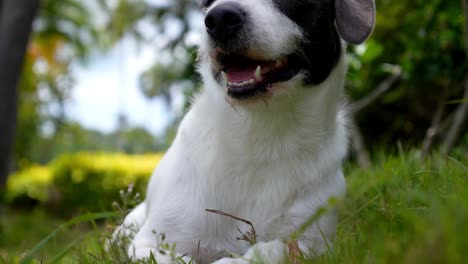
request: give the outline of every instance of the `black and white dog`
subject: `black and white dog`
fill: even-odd
[[[115,234],[131,234],[132,226],[138,227],[127,252],[136,259],[148,258],[152,253],[160,263],[169,263],[172,257],[158,249],[158,234],[164,234],[168,243],[175,243],[178,256],[193,257],[202,263],[213,261],[217,263],[247,263],[258,257],[269,263],[282,263],[286,260],[290,235],[321,207],[327,205],[329,198],[344,196],[345,182],[341,167],[347,151],[346,118],[344,103],[344,86],[346,70],[344,41],[354,44],[362,43],[371,34],[375,18],[375,5],[373,0],[203,0],[202,5],[206,27],[199,50],[199,70],[203,78],[204,88],[195,98],[191,109],[182,121],[176,138],[152,176],[145,201],[132,211]],[[324,251],[335,231],[337,221],[334,212],[329,212],[320,218],[299,237],[297,244],[302,254],[309,257]],[[209,213],[204,209],[215,209],[251,221],[257,233],[259,242],[251,247],[248,242],[236,240],[240,231],[246,233],[251,228],[231,218]]]

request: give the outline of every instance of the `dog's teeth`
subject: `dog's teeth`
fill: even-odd
[[[228,83],[228,79],[227,74],[223,71],[221,71],[221,75],[224,81],[224,82]]]
[[[259,65],[256,69],[255,74],[255,78],[257,81],[261,81],[261,66]]]
[[[227,85],[233,87],[241,87],[250,85],[255,84],[256,81],[253,79],[249,79],[251,80],[248,80],[240,82],[227,82]]]

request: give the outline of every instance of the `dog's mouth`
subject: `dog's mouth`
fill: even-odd
[[[219,73],[219,76],[223,82],[227,85],[227,95],[233,98],[240,100],[250,99],[266,93],[272,90],[273,84],[287,81],[293,78],[300,70],[293,56],[286,56],[276,60],[266,61],[258,61],[242,56],[233,54],[219,55],[218,60],[222,69]]]

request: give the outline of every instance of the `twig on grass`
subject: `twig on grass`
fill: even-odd
[[[300,259],[299,259],[302,255],[302,253],[299,247],[297,240],[288,241],[290,242],[286,245],[288,245],[289,259],[290,263],[293,264],[298,264],[300,263]]]
[[[236,240],[242,240],[248,242],[252,245],[256,244],[257,242],[257,236],[256,231],[253,225],[250,221],[218,210],[209,209],[205,209],[205,211],[219,215],[228,217],[244,223],[250,226],[251,228],[250,232],[243,233],[236,225],[237,230],[240,232],[241,236],[236,238],[238,239]]]

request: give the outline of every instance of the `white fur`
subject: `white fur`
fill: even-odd
[[[129,214],[117,233],[127,231],[130,224],[137,225],[139,229],[129,247],[128,253],[138,259],[147,258],[152,251],[161,263],[170,263],[157,250],[159,240],[153,231],[165,235],[168,243],[175,243],[177,252],[181,255],[188,254],[203,261],[225,257],[232,253],[243,257],[221,259],[216,263],[246,263],[258,256],[266,259],[267,263],[281,263],[285,261],[287,248],[285,243],[293,232],[321,207],[327,205],[328,198],[342,196],[345,191],[345,181],[340,167],[347,150],[347,143],[344,112],[342,108],[346,63],[343,56],[329,77],[320,85],[305,88],[301,86],[302,74],[287,82],[274,85],[275,92],[271,98],[247,103],[226,100],[226,88],[218,84],[211,75],[209,48],[204,42],[200,52],[200,68],[205,88],[195,99],[191,108],[181,123],[176,138],[152,176],[147,193],[146,201]],[[288,47],[296,47],[291,41],[302,37],[293,23],[273,10],[268,0],[255,1],[239,0],[241,4],[260,9],[258,18],[260,25],[269,20],[268,26],[259,27],[260,41],[251,52],[266,57],[277,57],[290,51]],[[298,239],[299,247],[305,255],[323,252],[335,232],[336,217],[333,211],[323,216]],[[237,226],[243,232],[249,231],[251,227],[230,218],[206,212],[205,209],[215,209],[252,221],[261,242],[251,248],[247,242],[235,239],[240,235]],[[228,0],[220,0],[214,3],[219,4]],[[290,30],[278,31],[277,27]]]

